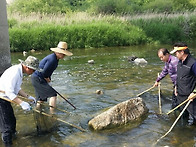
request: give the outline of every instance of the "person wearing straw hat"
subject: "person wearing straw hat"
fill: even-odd
[[[22,63],[20,64],[14,65],[10,67],[6,70],[4,72],[0,78],[0,98],[1,96],[0,103],[0,129],[2,136],[2,140],[5,146],[8,147],[12,145],[12,138],[14,134],[15,136],[16,130],[16,120],[13,109],[10,102],[12,101],[15,103],[19,104],[22,108],[23,110],[28,111],[32,108],[31,107],[28,103],[21,100],[17,95],[20,95],[27,98],[31,100],[35,103],[36,101],[34,97],[30,96],[24,92],[21,88],[22,81],[23,75],[24,73],[30,75],[36,70],[38,70],[39,60],[33,56],[29,56],[25,61],[21,60],[18,60]]]
[[[175,43],[174,45],[174,49],[170,52],[171,54],[175,53],[176,56],[179,60],[177,67],[177,79],[176,83],[175,94],[177,97],[177,103],[179,104],[181,103],[192,95],[194,94],[194,90],[196,86],[196,59],[191,55],[187,45],[185,43],[181,43]],[[196,101],[194,98],[193,100],[190,104],[187,109],[188,119],[188,125],[193,125],[196,118]]]
[[[169,74],[172,82],[174,84],[174,88],[176,84],[177,72],[177,67],[178,61],[179,61],[177,57],[171,55],[167,49],[165,48],[160,48],[158,51],[158,57],[159,57],[161,61],[165,62],[165,65],[162,71],[158,77],[157,78],[154,84],[154,86],[158,86],[158,84],[165,76]],[[172,109],[177,106],[177,100],[173,89],[172,102],[172,106],[171,104]]]
[[[56,103],[57,93],[49,84],[51,80],[51,77],[54,71],[58,66],[58,64],[59,60],[64,58],[66,56],[72,56],[73,54],[67,50],[67,43],[65,42],[60,41],[58,44],[59,45],[55,48],[50,48],[51,51],[53,51],[53,53],[49,55],[48,55],[40,61],[39,68],[43,69],[42,73],[38,71],[34,72],[32,76],[31,77],[32,83],[34,87],[37,100],[38,100],[38,102],[41,102],[47,101],[47,98],[50,98],[49,105],[56,107]],[[50,111],[53,115],[54,111],[54,108],[50,107]],[[38,109],[40,106],[39,106],[40,104],[38,103],[37,105]]]

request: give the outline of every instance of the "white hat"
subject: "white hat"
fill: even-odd
[[[177,51],[184,50],[188,48],[189,47],[186,46],[182,47],[174,47],[174,49],[169,53],[171,54],[175,53]]]

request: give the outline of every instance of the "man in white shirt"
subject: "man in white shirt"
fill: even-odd
[[[6,70],[4,72],[0,78],[0,127],[2,135],[2,140],[4,144],[6,147],[10,147],[12,144],[12,135],[14,135],[16,131],[16,119],[10,101],[12,101],[15,103],[19,104],[22,108],[24,110],[28,111],[32,108],[29,104],[29,103],[22,101],[19,97],[18,99],[17,95],[20,95],[29,99],[35,102],[36,102],[35,98],[26,94],[21,88],[22,81],[23,77],[23,73],[30,75],[36,70],[38,70],[39,60],[33,56],[29,56],[25,61],[19,60],[22,63],[17,65],[12,66]],[[6,98],[7,100],[2,99],[2,98]]]

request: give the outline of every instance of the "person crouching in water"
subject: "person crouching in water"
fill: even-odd
[[[28,103],[21,100],[17,95],[20,95],[27,98],[35,103],[36,103],[36,99],[34,97],[30,96],[24,92],[21,88],[22,81],[24,72],[25,73],[29,75],[30,75],[36,70],[38,70],[39,60],[33,56],[29,56],[25,61],[21,60],[18,60],[22,63],[20,64],[14,65],[5,70],[1,77],[0,78],[0,98],[1,96],[0,103],[0,129],[2,136],[2,140],[5,146],[7,147],[11,147],[12,145],[12,137],[15,135],[16,131],[16,120],[13,109],[11,103],[12,102],[17,104],[21,106],[23,110],[28,111],[32,108],[31,107]]]
[[[35,71],[31,77],[32,83],[34,87],[37,100],[38,101],[37,105],[38,109],[40,107],[40,103],[48,101],[47,100],[47,98],[50,98],[49,105],[53,107],[50,107],[50,113],[53,114],[54,112],[54,108],[56,107],[56,103],[57,93],[49,84],[51,81],[51,77],[54,71],[58,66],[59,59],[63,59],[65,56],[69,56],[73,55],[72,53],[67,50],[67,43],[65,42],[59,42],[58,46],[55,48],[53,48],[49,49],[55,53],[48,55],[40,61],[39,68],[43,70],[41,71],[43,72]]]

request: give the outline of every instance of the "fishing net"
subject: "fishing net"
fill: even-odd
[[[49,132],[56,127],[57,123],[57,121],[54,115],[55,114],[48,116],[47,116],[42,113],[46,113],[49,114],[49,109],[44,106],[45,105],[39,105],[41,106],[36,108],[37,111],[33,111],[34,115],[35,125],[36,123],[37,133],[40,134],[41,134]]]

